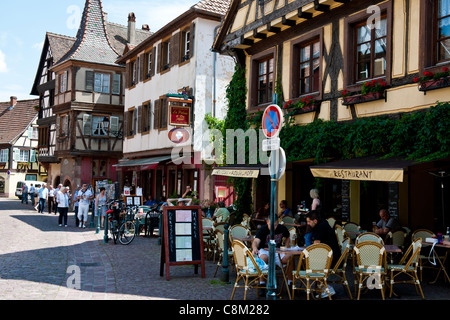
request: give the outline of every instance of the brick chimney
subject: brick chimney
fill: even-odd
[[[148,24],[144,24],[143,26],[142,24],[142,30],[145,31],[150,31],[150,28]]]
[[[133,45],[136,44],[136,27],[135,29],[136,19],[135,14],[132,12],[131,12],[128,17],[128,39],[129,44]]]
[[[15,106],[15,105],[17,102],[17,97],[15,96],[11,96],[10,99],[10,105],[11,107]]]

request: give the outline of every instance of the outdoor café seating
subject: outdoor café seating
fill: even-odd
[[[345,231],[343,227],[337,224],[336,224],[334,228],[335,232],[338,242],[341,248],[341,252],[343,249],[343,245],[342,245],[345,239],[351,239]]]
[[[424,296],[418,276],[417,270],[419,263],[419,259],[420,251],[422,246],[422,242],[421,238],[417,238],[409,247],[407,251],[402,258],[398,264],[387,264],[387,272],[389,276],[390,280],[390,297],[392,297],[394,284],[403,283],[407,283],[414,284],[417,292],[419,295],[419,290],[423,300]],[[409,277],[409,280],[398,280],[397,278],[402,275],[405,275]]]
[[[293,273],[293,281],[291,298],[294,299],[296,290],[306,290],[308,300],[310,299],[310,295],[312,291],[320,297],[325,291],[328,295],[328,297],[331,301],[331,295],[328,288],[327,279],[331,272],[330,268],[331,266],[333,253],[331,248],[327,245],[322,243],[318,243],[309,246],[303,250],[302,254],[301,254],[297,268]],[[304,265],[304,269],[302,269],[303,263]],[[300,282],[300,286],[296,284]]]
[[[267,284],[268,280],[268,270],[261,270],[255,260],[251,252],[244,243],[238,240],[234,240],[232,243],[232,248],[233,254],[236,270],[237,275],[235,283],[230,300],[233,300],[235,294],[236,288],[244,288],[244,300],[246,300],[247,294],[248,289],[256,289],[257,296],[259,299],[259,295],[258,288],[266,289],[266,285],[260,285],[260,279],[264,279]],[[247,260],[252,261],[252,265],[248,265]],[[241,280],[245,283],[240,284]]]
[[[391,231],[386,235],[385,239],[385,243],[388,244],[396,245],[398,247],[404,252],[407,234],[409,233],[403,229],[399,229],[395,231]],[[392,253],[391,256],[391,264],[393,264],[394,258]]]
[[[386,251],[383,245],[377,242],[371,241],[364,241],[355,245],[353,259],[353,269],[355,280],[354,279],[355,287],[355,295],[357,289],[357,299],[360,299],[361,292],[365,285],[368,289],[380,289],[382,298],[384,301],[385,297],[384,289],[385,290],[386,260]]]
[[[246,241],[242,239],[244,239],[250,236],[251,234],[250,229],[240,224],[232,226],[229,230],[229,239],[231,243],[235,238],[239,238],[236,240],[239,240],[245,242],[252,241],[250,240]]]

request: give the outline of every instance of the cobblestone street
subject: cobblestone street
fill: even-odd
[[[171,300],[226,300],[230,298],[235,278],[235,271],[230,269],[230,284],[225,284],[220,281],[220,268],[217,277],[213,277],[216,266],[212,261],[206,261],[206,277],[201,279],[201,272],[195,276],[193,266],[176,266],[170,268],[170,282],[160,275],[160,248],[157,237],[148,238],[138,237],[129,246],[114,245],[112,241],[103,244],[104,231],[97,235],[94,228],[80,229],[75,227],[74,213],[69,213],[69,227],[58,227],[58,219],[56,215],[40,214],[29,205],[24,205],[14,199],[0,199],[0,233],[4,244],[0,248],[0,300]],[[442,275],[436,284],[430,285],[430,276],[423,280],[423,290],[427,300],[448,300],[450,296],[449,284],[444,284]],[[400,296],[389,300],[421,300],[411,285],[400,286],[395,290]],[[78,266],[81,271],[81,290],[69,289],[67,283],[73,272],[68,273],[69,266]],[[362,295],[362,300],[381,300],[381,295],[377,289]],[[334,300],[349,300],[341,286],[335,285],[336,293]],[[243,288],[236,291],[235,300],[240,302],[243,298]],[[255,290],[250,290],[247,298],[252,301],[257,299]],[[306,300],[305,294],[298,293],[295,300]],[[353,291],[353,277],[349,275],[349,281]],[[281,300],[286,300],[288,295],[283,295]]]

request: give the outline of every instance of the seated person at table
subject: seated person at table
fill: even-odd
[[[147,201],[143,204],[146,206],[152,206],[157,205],[157,202],[154,200],[153,199],[151,195],[148,195]]]
[[[214,214],[213,219],[214,220],[216,221],[228,223],[229,221],[230,212],[228,210],[225,206],[225,204],[223,201],[219,201],[221,202],[218,202],[218,208]]]
[[[266,202],[263,207],[260,208],[257,213],[255,217],[255,219],[261,220],[265,220],[269,217],[270,213],[270,202]],[[260,221],[254,221],[255,224],[258,230],[261,226],[262,226],[266,224],[266,222]]]
[[[282,200],[280,203],[280,209],[281,209],[278,214],[278,217],[281,219],[286,216],[294,217],[293,216],[292,210],[287,207],[287,202],[286,200]]]
[[[171,199],[167,199],[167,205],[170,206],[190,206],[192,199],[187,199],[179,198],[177,199],[173,198]],[[175,202],[176,202],[176,205],[172,204]]]
[[[376,228],[375,233],[381,236],[384,236],[391,231],[394,230],[401,228],[400,224],[395,218],[391,217],[390,216],[389,212],[385,209],[381,209],[379,213],[381,220],[376,224]]]
[[[271,235],[270,226],[271,222],[269,217],[266,224],[261,227],[256,234],[254,241],[252,243],[252,253],[257,255],[264,261],[268,264],[269,258],[269,253],[268,249]],[[274,223],[275,228],[274,235],[274,239],[276,243],[276,247],[279,248],[281,247],[283,238],[286,238],[285,245],[286,247],[290,247],[290,234],[288,230],[285,226],[278,223],[278,219],[276,219]],[[275,262],[280,268],[282,263],[286,265],[291,256],[290,254],[275,254]],[[292,278],[293,264],[290,264],[289,269],[287,273],[289,279],[288,284],[289,286],[292,282]],[[281,263],[280,262],[279,258],[281,258]],[[265,282],[259,282],[262,284]]]
[[[332,249],[333,253],[333,257],[332,261],[331,268],[333,268],[340,258],[341,252],[337,239],[335,232],[326,220],[321,219],[320,215],[318,211],[312,211],[306,216],[307,223],[311,228],[311,234],[312,232],[311,240],[313,244],[319,243],[323,243],[328,245]],[[332,286],[328,285],[329,290],[331,295],[335,295],[335,291]],[[322,295],[323,298],[329,296],[324,292]]]

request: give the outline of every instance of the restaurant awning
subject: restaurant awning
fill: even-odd
[[[375,157],[368,157],[366,158],[360,158],[344,160],[311,166],[310,169],[314,177],[319,178],[327,178],[345,180],[380,181],[391,182],[403,182],[405,168],[418,163],[410,160],[389,158],[391,159],[382,159]]]
[[[141,171],[155,169],[158,165],[160,163],[171,159],[171,156],[160,156],[162,157],[158,157],[139,159],[129,160],[118,163],[120,164],[113,165],[113,167],[115,167],[117,171]]]
[[[235,177],[240,178],[258,178],[259,175],[262,174],[262,170],[267,170],[267,166],[261,165],[257,165],[253,166],[249,165],[244,165],[240,166],[229,166],[217,167],[213,169],[212,175],[221,176]]]

